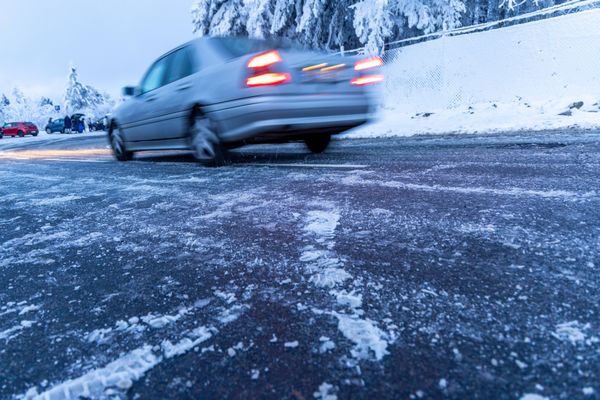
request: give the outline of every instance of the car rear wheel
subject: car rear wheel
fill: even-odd
[[[212,121],[206,116],[200,113],[194,116],[190,132],[190,146],[193,152],[194,157],[200,162],[211,165],[222,165],[224,162],[224,150],[216,130]]]
[[[52,130],[49,128],[47,128],[46,131],[47,134],[52,134]]]
[[[111,134],[110,138],[110,142],[114,157],[119,161],[130,161],[133,157],[133,152],[127,151],[124,139],[122,134],[119,128],[115,128]]]
[[[18,131],[18,136],[20,137],[24,137],[24,132],[22,131]]]
[[[313,153],[319,154],[324,152],[328,147],[331,141],[331,135],[327,134],[328,135],[317,135],[306,137],[304,141],[309,150]]]

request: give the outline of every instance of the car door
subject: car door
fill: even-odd
[[[158,100],[158,105],[162,113],[159,123],[159,135],[162,140],[174,140],[182,138],[188,133],[192,98],[190,94],[192,87],[193,74],[198,70],[197,62],[191,53],[194,49],[190,46],[186,46],[175,51],[167,56],[168,66],[165,78],[163,91],[161,96]]]
[[[15,123],[6,123],[3,128],[3,131],[5,135],[16,135],[18,131],[17,124]]]
[[[163,86],[168,63],[167,57],[163,57],[154,63],[143,78],[139,88],[139,94],[131,99],[129,104],[126,104],[123,127],[127,141],[135,142],[144,141],[156,140],[159,129],[156,124],[157,118],[160,114],[159,100],[161,95],[161,89]]]

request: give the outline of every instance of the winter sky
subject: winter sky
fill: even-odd
[[[68,68],[71,62],[77,66],[81,82],[118,95],[122,86],[138,83],[145,70],[153,60],[173,47],[193,38],[190,10],[193,0],[0,0],[0,48],[2,60],[0,64],[0,93],[12,91],[13,87],[18,86],[29,96],[48,96],[56,100],[61,99],[67,80]]]

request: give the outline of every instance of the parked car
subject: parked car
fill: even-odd
[[[45,128],[45,131],[49,134],[51,134],[55,132],[64,133],[65,133],[64,118],[60,118],[48,123]]]
[[[39,131],[38,127],[34,124],[30,122],[8,122],[3,125],[2,129],[3,135],[7,136],[11,136],[15,137],[16,136],[23,137],[26,135],[38,136]]]
[[[105,131],[107,128],[107,117],[102,117],[104,118],[99,119],[92,123],[90,127],[90,131]]]
[[[1,126],[0,129],[0,139],[2,139],[4,135],[3,136],[3,131]]]
[[[200,38],[183,45],[161,57],[150,67],[138,87],[125,87],[122,94],[131,97],[112,114],[108,135],[115,157],[120,161],[130,160],[135,151],[171,149],[191,149],[198,160],[212,162],[222,161],[223,149],[254,143],[276,143],[299,140],[304,141],[310,151],[317,153],[322,152],[329,146],[331,136],[366,123],[372,119],[376,101],[374,86],[384,80],[381,70],[384,61],[377,57],[371,58],[345,57],[304,50],[273,41],[223,37],[219,38]]]

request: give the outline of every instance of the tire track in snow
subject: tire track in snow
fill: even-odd
[[[170,338],[164,338],[154,345],[144,344],[128,352],[102,367],[94,369],[78,377],[56,384],[46,391],[39,393],[37,387],[33,387],[24,394],[15,397],[24,400],[74,400],[82,398],[100,399],[113,398],[127,392],[132,386],[134,382],[140,379],[149,371],[164,361],[184,354],[212,338],[218,333],[219,329],[237,320],[241,314],[247,310],[248,305],[232,302],[227,304],[230,308],[225,308],[216,316],[214,324],[201,325],[185,331],[174,341]]]
[[[303,248],[300,261],[304,263],[306,272],[310,275],[309,281],[318,288],[327,290],[335,301],[334,310],[312,310],[318,314],[325,314],[334,316],[338,321],[338,330],[349,340],[354,343],[354,347],[351,351],[352,356],[358,359],[374,359],[380,362],[388,353],[388,345],[395,340],[394,335],[379,328],[378,323],[364,316],[362,294],[358,288],[351,289],[355,286],[354,277],[344,269],[345,260],[336,253],[335,248],[336,230],[340,222],[341,214],[338,208],[331,204],[327,204],[308,212],[302,228],[304,238],[312,243]]]

